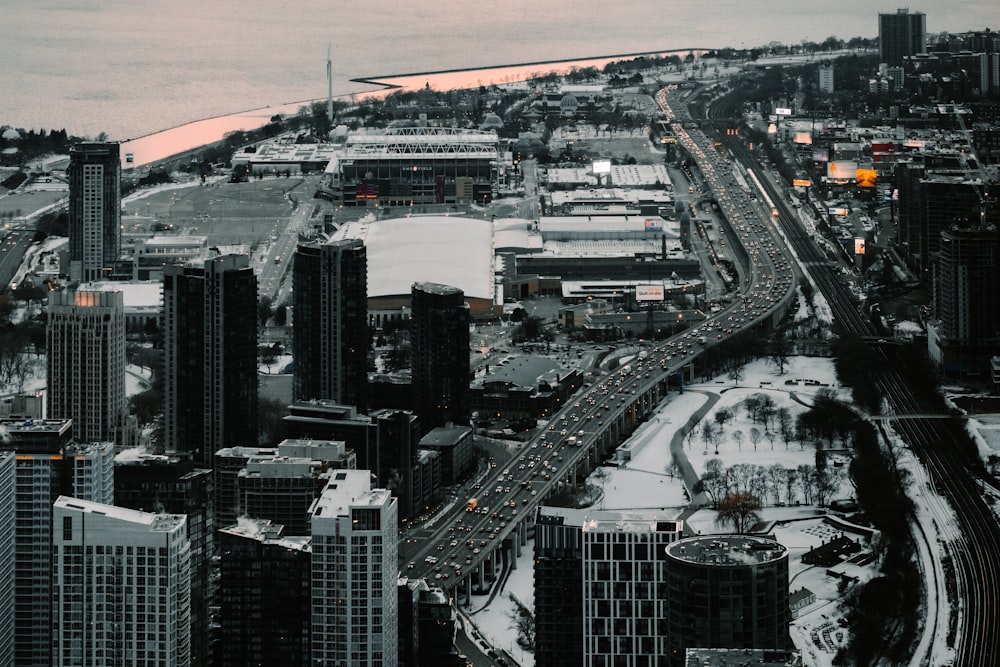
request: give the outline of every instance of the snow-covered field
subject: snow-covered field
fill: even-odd
[[[846,390],[837,386],[832,359],[792,357],[784,375],[778,376],[773,366],[762,360],[747,366],[743,380],[736,386],[729,380],[689,385],[683,395],[670,394],[653,418],[645,424],[623,446],[632,450],[631,460],[590,477],[588,483],[601,491],[594,506],[609,509],[663,508],[665,518],[679,518],[688,501],[681,479],[671,474],[670,441],[682,426],[709,401],[716,401],[702,419],[715,423],[714,412],[729,408],[735,416],[725,425],[718,452],[697,437],[683,449],[698,474],[703,473],[706,460],[719,457],[727,468],[740,463],[767,466],[777,463],[787,468],[816,463],[813,445],[789,442],[761,437],[755,449],[747,436],[739,446],[732,434],[739,429],[746,433],[754,426],[739,405],[749,396],[763,392],[772,397],[778,408],[786,407],[793,416],[805,410],[818,390],[826,389],[847,398]],[[865,539],[823,520],[826,509],[804,504],[800,506],[765,506],[759,513],[777,540],[790,550],[790,590],[806,588],[815,594],[815,601],[795,613],[790,633],[807,666],[832,667],[836,649],[848,639],[840,623],[841,578],[828,576],[826,568],[802,564],[801,554],[845,533],[865,544]],[[939,563],[932,557],[941,544],[955,538],[948,530],[950,510],[927,481],[918,463],[904,452],[903,463],[915,473],[913,495],[920,506],[918,517],[927,540],[920,540],[922,569],[927,583],[928,628],[912,664],[944,664],[949,656],[944,643],[948,611]],[[534,665],[533,654],[519,648],[511,621],[514,605],[509,595],[530,606],[533,600],[532,542],[527,543],[503,590],[489,601],[486,596],[473,596],[470,619],[490,644],[507,651],[524,667]],[[692,529],[703,534],[727,532],[727,528],[716,524],[714,511],[700,508],[685,520]],[[863,582],[877,573],[875,565],[844,565],[836,567],[842,574]],[[847,455],[837,452],[831,460],[842,459],[840,487],[830,498],[849,498],[852,492],[846,473]],[[818,381],[820,385],[804,385],[804,379]],[[793,386],[785,380],[801,380]]]

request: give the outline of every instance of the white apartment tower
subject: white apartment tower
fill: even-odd
[[[15,452],[11,450],[0,451],[0,665],[14,665],[15,594],[15,518],[16,496],[16,469]]]
[[[835,90],[834,68],[832,63],[828,62],[824,62],[819,65],[818,74],[818,87],[820,92],[824,94],[832,94]]]
[[[336,472],[312,507],[312,634],[312,664],[348,667],[395,667],[398,663],[398,602],[397,598],[398,554],[397,502],[386,489],[371,489],[371,472],[364,470],[345,470]]]
[[[53,562],[52,664],[67,667],[165,665],[184,667],[190,664],[189,542],[185,515],[155,514],[60,496],[53,505]]]
[[[83,442],[112,441],[121,442],[126,413],[125,359],[125,322],[122,292],[80,290],[51,291],[49,298],[47,334],[48,412],[50,419],[73,419],[74,438]]]

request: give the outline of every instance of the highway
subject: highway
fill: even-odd
[[[942,567],[948,582],[951,613],[949,627],[937,630],[947,634],[949,646],[955,650],[955,665],[994,665],[1000,652],[1000,625],[997,621],[1000,608],[1000,525],[980,485],[991,482],[982,478],[982,464],[957,444],[967,437],[962,423],[955,419],[896,419],[892,427],[917,455],[935,481],[937,489],[949,501],[958,518],[964,541],[951,547],[938,545],[932,551],[939,559],[952,561],[952,567]],[[869,340],[877,340],[878,333],[872,323],[862,314],[854,295],[839,276],[836,262],[831,261],[799,221],[797,211],[787,206],[756,160],[740,139],[719,131],[720,141],[748,168],[754,171],[779,210],[778,220],[784,235],[801,265],[805,267],[829,305],[838,328],[844,333]],[[876,358],[871,377],[887,404],[886,415],[946,414],[940,401],[921,400],[898,371],[893,351],[876,344],[873,351]],[[708,109],[718,131],[725,128],[724,118],[736,119],[732,100],[719,100]],[[931,664],[938,656],[915,656],[914,664]]]
[[[471,592],[474,576],[480,586],[494,576],[497,549],[503,545],[519,551],[527,536],[527,523],[547,494],[563,483],[573,484],[603,460],[643,421],[651,416],[667,392],[668,378],[689,365],[706,348],[721,344],[741,330],[762,325],[768,326],[784,316],[794,296],[795,276],[791,261],[773,225],[771,214],[743,188],[731,187],[735,180],[728,160],[717,152],[714,144],[698,129],[688,129],[671,108],[679,102],[666,89],[657,96],[658,103],[674,124],[674,131],[723,214],[738,257],[740,284],[737,297],[693,328],[657,344],[581,390],[549,422],[547,427],[504,461],[494,461],[469,492],[469,497],[460,497],[428,521],[408,531],[400,545],[400,569],[405,576],[425,578],[451,590],[463,585]]]

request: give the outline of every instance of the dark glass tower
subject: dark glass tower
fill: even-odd
[[[436,427],[451,423],[466,425],[470,419],[470,373],[469,334],[470,314],[462,289],[434,283],[422,282],[412,286],[412,319],[411,330],[413,349],[412,378],[413,404],[424,434]]]
[[[209,607],[212,600],[209,569],[213,550],[213,478],[211,470],[196,467],[188,454],[172,454],[160,456],[147,456],[116,461],[114,505],[152,513],[184,514],[187,518],[187,531],[190,542],[191,666],[211,665],[209,622]]]
[[[70,188],[69,225],[70,279],[77,282],[99,280],[109,276],[120,251],[120,168],[119,145],[114,143],[86,142],[71,147],[68,173]]]
[[[926,51],[925,45],[926,37],[926,15],[921,12],[910,13],[907,9],[900,9],[895,13],[879,13],[879,24],[880,61],[890,65],[902,65],[905,57],[912,56]]]
[[[214,452],[225,447],[256,444],[257,390],[256,310],[257,280],[246,255],[224,255],[205,261],[203,266],[170,266],[165,269],[163,288],[165,353],[165,444],[167,451],[192,451],[196,465],[211,469]]]
[[[330,242],[303,242],[298,245],[293,266],[294,321],[293,338],[294,372],[294,399],[299,400],[325,399],[366,410],[368,402],[367,357],[370,344],[367,304],[367,256],[365,247],[359,239]]]

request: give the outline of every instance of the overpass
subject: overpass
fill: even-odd
[[[405,576],[428,578],[449,591],[462,587],[467,595],[486,587],[494,578],[505,549],[516,557],[532,532],[535,510],[549,493],[566,484],[574,485],[600,463],[655,411],[668,392],[668,378],[690,365],[704,350],[719,345],[742,330],[760,326],[771,327],[785,316],[794,298],[796,278],[791,259],[772,221],[771,210],[764,211],[738,183],[729,161],[687,116],[676,89],[662,89],[656,97],[679,141],[719,205],[733,240],[741,247],[736,259],[740,276],[738,297],[694,328],[666,340],[590,384],[553,416],[546,429],[525,444],[506,462],[494,463],[477,485],[475,503],[464,497],[422,527],[411,530],[400,544],[401,571]]]

